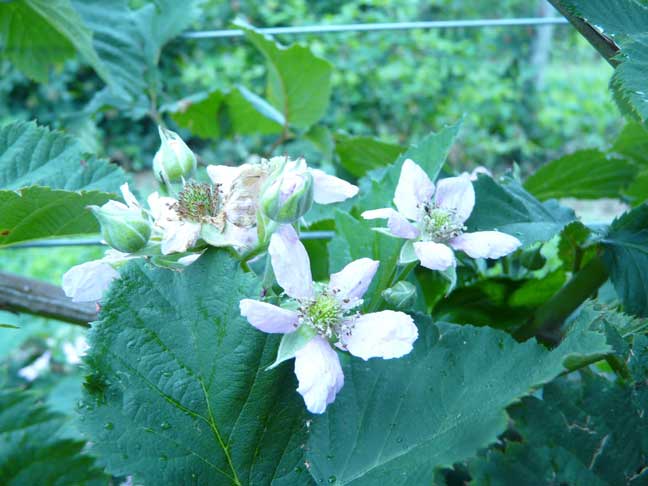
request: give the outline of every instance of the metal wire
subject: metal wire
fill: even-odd
[[[290,27],[261,28],[256,30],[265,34],[285,34],[289,35],[358,32],[404,30],[423,29],[454,28],[472,28],[514,26],[539,26],[568,24],[568,20],[563,17],[537,17],[533,18],[478,19],[470,20],[451,20],[402,22],[321,25]],[[243,31],[238,29],[223,29],[221,30],[212,30],[187,32],[181,36],[189,39],[226,38],[244,36]]]
[[[103,246],[105,245],[100,238],[87,238],[85,239],[53,239],[32,241],[9,246],[5,249],[45,248],[54,247],[94,246]],[[300,234],[301,239],[306,240],[311,240],[330,239],[335,235],[335,231],[302,231]]]

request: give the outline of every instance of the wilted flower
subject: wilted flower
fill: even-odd
[[[195,170],[197,165],[197,161],[194,154],[177,133],[159,126],[158,128],[162,145],[156,153],[153,160],[153,171],[156,178],[161,182],[168,184],[172,182],[179,182],[184,178],[188,178]]]
[[[101,234],[107,244],[119,251],[129,253],[136,252],[145,246],[150,238],[151,230],[148,219],[144,215],[141,208],[130,191],[127,184],[123,184],[120,188],[127,204],[112,200],[101,206],[90,206],[101,227]]]
[[[243,299],[240,304],[241,313],[255,327],[263,332],[302,336],[301,344],[295,352],[295,373],[299,382],[298,392],[303,396],[307,409],[313,413],[323,413],[327,405],[333,402],[337,393],[343,387],[344,379],[338,356],[333,345],[365,360],[375,357],[387,359],[400,357],[410,352],[419,333],[411,317],[404,313],[387,310],[363,315],[354,310],[362,303],[362,297],[367,290],[380,263],[367,258],[353,261],[337,273],[331,275],[328,285],[313,284],[308,255],[292,226],[283,224],[271,238],[269,248],[273,269],[278,282],[292,301],[284,308],[251,299]]]
[[[388,229],[392,235],[413,241],[413,253],[412,260],[420,260],[422,266],[434,270],[446,270],[456,264],[453,249],[463,251],[473,258],[497,258],[510,254],[522,245],[518,239],[510,235],[496,231],[482,231],[466,234],[464,224],[472,212],[475,202],[475,194],[470,177],[467,173],[457,177],[450,177],[438,181],[436,191],[433,183],[421,167],[408,158],[403,164],[394,197],[394,203],[397,209],[387,208],[366,211],[361,215],[366,219],[388,218]]]

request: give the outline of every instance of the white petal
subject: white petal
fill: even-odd
[[[62,278],[62,286],[66,295],[71,298],[73,302],[92,302],[99,301],[114,279],[119,278],[119,273],[109,264],[101,260],[96,260],[74,266],[65,273]]]
[[[30,382],[35,380],[43,371],[49,367],[51,358],[51,351],[46,351],[30,365],[19,370],[18,375]]]
[[[410,159],[406,159],[403,163],[398,183],[395,191],[394,202],[399,212],[411,220],[417,220],[419,216],[419,209],[421,205],[429,202],[434,192],[434,184],[420,166]]]
[[[337,393],[343,387],[344,377],[337,354],[326,340],[319,336],[316,336],[295,354],[295,371],[299,384],[297,390],[303,397],[307,408],[310,412],[319,414],[324,412],[327,405],[333,402]]]
[[[125,201],[129,208],[134,209],[141,209],[139,203],[135,197],[132,193],[129,188],[128,183],[124,183],[120,188],[123,197]]]
[[[241,171],[241,167],[237,167],[221,165],[209,165],[207,168],[207,173],[213,184],[220,184],[222,192],[226,194],[230,191],[233,182],[240,173]]]
[[[493,259],[502,257],[511,253],[521,246],[521,242],[513,236],[497,231],[480,231],[482,232],[467,233],[461,234],[450,241],[450,245],[457,250],[461,250],[473,258],[491,258]]]
[[[492,173],[485,167],[481,166],[477,166],[471,173],[470,176],[470,180],[475,182],[478,178],[479,174],[483,174],[492,177]]]
[[[356,302],[361,298],[367,290],[379,266],[379,262],[368,258],[361,258],[350,263],[344,267],[341,271],[331,275],[330,279],[329,288],[337,290],[336,297],[348,307],[354,307]]]
[[[178,263],[184,266],[188,266],[194,263],[202,254],[202,252],[198,253],[190,254],[189,255],[182,257],[177,260],[177,264]]]
[[[327,174],[323,171],[318,169],[310,169],[313,179],[313,198],[316,203],[325,204],[340,202],[355,196],[358,192],[358,187],[340,178]]]
[[[313,294],[313,284],[309,258],[305,248],[292,226],[288,225],[282,225],[271,237],[268,251],[271,257],[272,266],[278,283],[290,297],[301,299],[310,298]]]
[[[420,233],[417,227],[410,222],[398,212],[394,212],[388,219],[388,227],[392,235],[402,238],[409,239],[417,239]]]
[[[421,263],[421,265],[429,269],[442,271],[447,269],[456,264],[453,250],[446,245],[440,243],[430,242],[415,242],[413,246],[416,254]]]
[[[466,221],[470,215],[474,207],[475,201],[475,193],[472,183],[468,174],[463,174],[459,176],[446,178],[438,181],[435,197],[435,202],[437,206],[454,212],[456,221],[461,224]]]
[[[268,333],[280,333],[284,334],[292,332],[296,330],[298,326],[299,315],[295,312],[270,304],[250,299],[244,299],[240,301],[240,311],[242,316],[246,317],[249,323],[261,331]]]
[[[411,317],[406,313],[388,310],[379,312],[362,315],[355,319],[353,328],[350,336],[344,336],[342,342],[350,353],[365,360],[375,357],[379,357],[385,359],[398,358],[407,354],[412,350],[413,344],[418,336],[418,330]]]
[[[241,227],[231,223],[228,223],[225,227],[223,234],[224,241],[226,246],[231,246],[240,251],[250,248],[253,248],[258,242],[258,232],[256,226],[248,228]]]
[[[195,245],[199,237],[201,226],[199,223],[185,222],[179,222],[167,222],[167,226],[165,227],[161,247],[162,254],[167,255],[173,253],[181,253],[186,251]]]
[[[83,336],[78,336],[74,342],[65,342],[63,345],[63,352],[65,355],[67,363],[72,364],[80,364],[82,360],[81,358],[86,355],[86,351],[89,349],[89,345]]]
[[[396,212],[393,208],[381,208],[379,209],[369,210],[365,211],[361,214],[362,218],[369,220],[376,219],[385,219],[389,218],[392,214]]]
[[[168,197],[161,197],[156,191],[148,196],[147,201],[151,215],[154,219],[156,225],[162,228],[168,227],[169,223],[178,221],[178,217],[176,211],[172,208],[178,202],[174,198]]]

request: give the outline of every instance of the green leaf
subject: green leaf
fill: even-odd
[[[245,297],[258,298],[260,289],[252,274],[243,273],[237,260],[224,251],[215,250],[207,253],[181,273],[157,269],[143,262],[133,262],[126,267],[104,301],[100,318],[90,332],[91,347],[87,360],[90,371],[81,411],[83,416],[82,428],[92,440],[92,451],[99,456],[109,472],[116,475],[132,474],[146,484],[309,484],[306,468],[296,468],[301,462],[304,426],[304,404],[295,390],[296,386],[291,367],[281,366],[271,371],[264,371],[275,359],[278,337],[259,332],[240,316],[239,301]]]
[[[626,196],[628,196],[632,200],[632,204],[635,205],[642,203],[648,199],[648,168],[638,174],[632,183],[628,187],[624,192]]]
[[[567,0],[566,2],[573,10],[584,18],[590,23],[601,28],[606,35],[622,39],[626,37],[643,33],[648,30],[648,9],[640,1],[632,0]]]
[[[618,154],[632,161],[640,167],[648,168],[648,130],[638,123],[628,122],[624,127],[611,148],[611,152]]]
[[[380,262],[378,269],[365,296],[365,304],[369,309],[377,305],[377,299],[381,299],[381,292],[390,287],[397,267],[400,250],[403,240],[374,231],[370,223],[364,220],[360,221],[347,213],[338,210],[335,214],[336,235],[329,244],[330,266],[331,273],[338,272],[346,265],[352,261],[364,257],[371,258]]]
[[[475,484],[488,484],[493,486],[519,484],[620,485],[644,485],[648,479],[648,470],[645,466],[645,452],[648,448],[648,417],[646,413],[645,393],[638,393],[631,387],[613,383],[596,374],[586,374],[579,383],[563,379],[544,387],[542,399],[530,396],[511,409],[517,432],[523,437],[521,442],[506,441],[504,450],[492,448],[481,457],[471,462],[469,468]]]
[[[296,44],[286,47],[276,42],[269,37],[262,34],[244,22],[239,21],[234,24],[244,31],[246,37],[265,57],[268,69],[267,84],[267,98],[274,107],[282,113],[288,124],[301,129],[307,128],[319,120],[325,113],[328,107],[331,90],[331,81],[332,67],[329,62],[313,54],[309,48]]]
[[[190,96],[170,105],[162,107],[160,111],[170,112],[173,119],[179,126],[188,130],[195,136],[207,139],[217,139],[221,137],[221,128],[220,115],[225,97],[225,94],[220,90],[215,90],[209,93],[200,93]]]
[[[393,163],[402,152],[404,152],[404,148],[398,145],[383,142],[371,137],[354,137],[340,133],[335,135],[335,151],[339,159],[341,165],[351,174],[357,177],[364,176],[368,171],[382,167]]]
[[[18,122],[0,128],[0,189],[19,189],[26,186],[35,185],[48,186],[53,189],[61,189],[70,191],[83,190],[98,190],[117,193],[120,185],[126,180],[126,175],[118,166],[85,155],[78,142],[58,132],[53,132],[44,127],[40,127],[33,123]]]
[[[623,159],[613,158],[598,150],[581,150],[545,164],[525,181],[524,188],[541,200],[569,197],[580,199],[620,198],[622,189],[632,182],[637,169],[629,162]]]
[[[643,317],[648,316],[648,266],[648,204],[644,204],[624,214],[613,222],[607,235],[602,241],[604,246],[603,260],[610,273],[610,277],[619,296],[622,300],[626,312]]]
[[[466,223],[469,231],[497,230],[515,236],[526,246],[539,241],[547,241],[562,230],[565,225],[576,219],[573,210],[561,206],[555,201],[540,202],[522,188],[517,182],[510,178],[502,178],[499,186],[491,177],[481,175],[474,184],[476,195],[475,208]]]
[[[0,49],[4,50],[8,58],[25,74],[40,82],[47,82],[49,68],[53,65],[73,56],[76,49],[105,81],[109,80],[108,73],[104,68],[92,44],[92,32],[85,26],[69,0],[25,0],[12,2],[0,2]]]
[[[6,324],[0,323],[0,328],[13,329],[21,329],[19,328],[21,327],[10,324]]]
[[[68,420],[61,414],[52,412],[38,402],[39,395],[27,391],[17,390],[0,390],[0,483],[9,486],[16,486],[30,484],[48,485],[55,486],[108,484],[108,478],[95,466],[92,458],[81,453],[86,443],[77,440],[63,439],[61,432]]]
[[[506,333],[485,327],[441,325],[439,329],[426,319],[418,319],[419,337],[411,354],[396,360],[352,360],[344,366],[345,385],[325,415],[314,418],[310,429],[306,455],[311,465],[311,473],[317,482],[356,486],[382,484],[415,485],[430,484],[436,468],[444,467],[473,456],[479,449],[495,441],[507,426],[506,408],[537,387],[547,383],[566,370],[566,360],[577,356],[596,355],[610,351],[603,335],[587,330],[588,322],[577,321],[559,347],[550,351],[533,341],[518,343]]]
[[[148,3],[136,10],[131,9],[129,0],[72,0],[72,4],[88,27],[94,32],[93,45],[110,78],[110,84],[95,96],[86,109],[92,113],[106,106],[114,106],[133,118],[140,118],[148,114],[151,104],[149,94],[156,94],[161,90],[157,67],[162,48],[171,39],[186,29],[200,13],[200,0],[192,0],[185,2],[178,2],[174,0],[158,0]]]
[[[97,191],[84,192],[76,192],[55,190],[45,187],[34,186],[16,191],[6,190],[0,190],[0,247],[26,241],[45,238],[97,233],[100,229],[97,221],[90,211],[86,209],[88,205],[102,205],[115,196]]]
[[[360,211],[385,207],[389,205],[388,201],[392,201],[403,163],[408,158],[414,160],[428,175],[432,182],[437,178],[444,164],[450,150],[461,128],[462,122],[445,127],[437,133],[432,132],[425,137],[417,144],[412,145],[390,166],[372,170],[359,181],[360,195],[351,202]]]

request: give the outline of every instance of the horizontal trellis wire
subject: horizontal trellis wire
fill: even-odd
[[[257,30],[265,34],[313,34],[359,32],[369,32],[403,30],[448,28],[473,28],[496,27],[525,26],[539,26],[568,24],[567,18],[559,17],[539,17],[535,18],[517,18],[458,20],[421,21],[407,22],[369,23],[288,27],[259,28]],[[243,31],[236,29],[223,29],[189,32],[184,33],[182,37],[192,39],[243,37]]]

